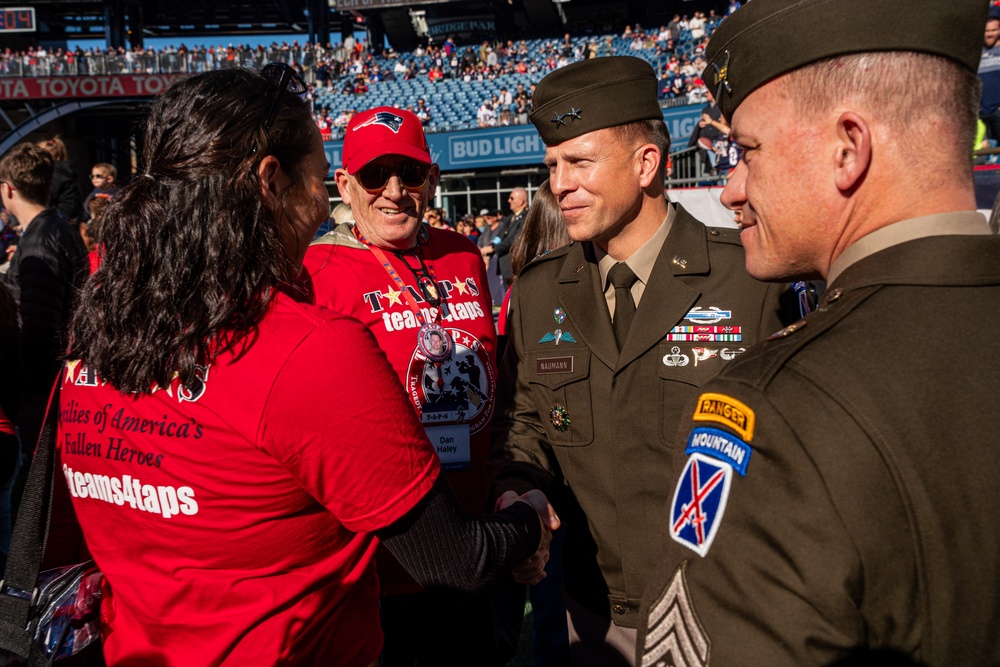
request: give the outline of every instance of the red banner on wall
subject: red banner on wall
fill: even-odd
[[[164,92],[174,81],[191,75],[185,74],[139,75],[60,76],[54,77],[20,78],[0,78],[0,100],[24,100],[124,97],[152,97]]]

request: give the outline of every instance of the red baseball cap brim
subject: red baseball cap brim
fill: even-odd
[[[391,107],[384,106],[374,108],[354,115],[348,124],[342,149],[343,167],[351,174],[376,158],[386,155],[401,155],[428,164],[432,162],[426,138],[419,120],[412,112]]]

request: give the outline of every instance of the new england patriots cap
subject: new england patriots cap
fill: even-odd
[[[351,119],[347,127],[342,150],[343,166],[352,175],[369,162],[384,155],[402,155],[427,164],[432,162],[427,141],[419,119],[411,112],[387,106],[382,106],[355,114]]]

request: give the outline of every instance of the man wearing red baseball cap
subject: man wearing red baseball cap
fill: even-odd
[[[484,470],[496,383],[496,336],[484,265],[477,247],[459,233],[422,224],[423,215],[438,184],[439,166],[434,164],[419,120],[412,112],[380,106],[354,115],[347,127],[342,151],[344,164],[334,172],[342,200],[352,207],[353,221],[339,225],[312,245],[305,258],[317,304],[355,317],[369,326],[397,373],[442,460],[452,486],[470,514],[482,515],[485,498]],[[488,595],[422,590],[385,551],[378,554],[385,642],[383,665],[493,665],[497,655]]]

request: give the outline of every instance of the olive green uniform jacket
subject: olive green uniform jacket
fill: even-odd
[[[818,310],[787,335],[763,343],[731,365],[703,390],[723,397],[695,400],[679,433],[678,452],[689,442],[687,434],[709,426],[728,435],[713,442],[741,440],[748,448],[744,475],[734,471],[723,513],[704,507],[706,537],[717,522],[717,532],[703,557],[668,534],[645,598],[638,643],[638,665],[765,665],[772,667],[826,664],[856,647],[892,647],[931,667],[1000,664],[1000,412],[1000,350],[995,342],[1000,326],[1000,237],[955,235],[917,239],[887,248],[851,265],[830,284]],[[678,508],[671,506],[663,524],[678,525]],[[689,479],[683,474],[674,484],[686,498]],[[715,454],[705,459],[723,465]]]
[[[709,229],[679,207],[639,303],[622,354],[618,351],[598,267],[589,243],[574,243],[536,259],[523,270],[514,284],[509,311],[509,341],[501,368],[491,454],[487,469],[495,494],[539,488],[556,501],[567,489],[584,514],[573,520],[574,507],[555,504],[568,531],[564,559],[567,592],[588,610],[626,627],[636,627],[639,601],[654,560],[665,504],[683,456],[672,444],[685,405],[696,396],[696,389],[752,344],[782,327],[778,300],[785,287],[757,282],[745,273],[743,250],[736,230]],[[715,337],[731,336],[733,340],[667,341],[674,326],[733,327]]]

